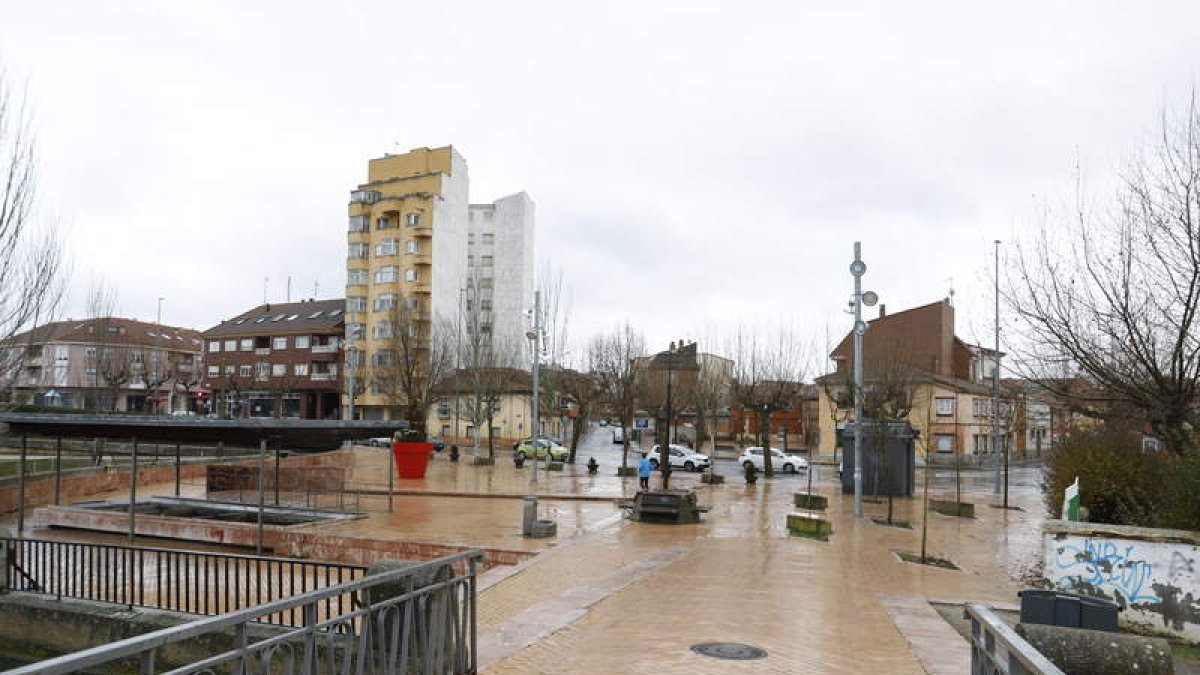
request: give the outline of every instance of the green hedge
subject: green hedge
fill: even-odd
[[[1191,530],[1200,527],[1200,458],[1193,455],[1178,456],[1169,453],[1143,451],[1140,438],[1125,431],[1115,430],[1074,431],[1062,440],[1048,457],[1042,484],[1043,496],[1050,518],[1060,518],[1064,491],[1077,476],[1080,481],[1081,506],[1085,508],[1089,522]]]

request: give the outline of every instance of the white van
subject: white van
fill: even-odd
[[[624,429],[621,427],[613,427],[612,430],[612,440],[613,444],[624,444]]]

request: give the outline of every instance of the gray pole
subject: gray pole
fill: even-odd
[[[532,409],[533,419],[532,423],[533,435],[533,459],[532,482],[536,483],[538,479],[538,455],[537,450],[540,431],[539,371],[540,323],[540,291],[535,291],[535,298],[533,322],[533,329],[529,335],[533,345],[532,378]]]
[[[258,467],[258,502],[257,525],[257,533],[256,554],[262,555],[264,540],[264,522],[263,518],[264,504],[264,490],[265,458],[267,442],[265,438],[260,441],[260,447]]]
[[[863,495],[863,471],[862,467],[863,457],[862,449],[863,381],[862,357],[865,326],[862,321],[862,299],[861,278],[867,268],[861,260],[861,242],[854,242],[854,262],[850,268],[854,277],[854,315],[855,319],[853,345],[854,419],[855,423],[854,440],[854,466],[853,477],[854,485],[853,516],[860,519],[863,515],[862,499]]]
[[[136,534],[135,527],[137,492],[138,466],[138,439],[132,437],[131,452],[130,483],[130,501],[128,510],[129,514],[129,532],[128,537],[130,542],[134,542]]]
[[[18,529],[18,536],[22,536],[24,531],[25,509],[25,482],[27,446],[27,437],[24,433],[21,437],[21,444],[17,470],[18,472]]]
[[[994,490],[997,494],[1001,492],[1002,484],[1002,467],[999,426],[1000,422],[999,379],[1000,362],[999,349],[999,316],[998,255],[1000,240],[994,240],[994,301],[994,363],[992,381],[993,412],[992,435],[992,449],[995,454],[996,465]],[[1004,492],[1005,506],[1007,506],[1007,491]]]

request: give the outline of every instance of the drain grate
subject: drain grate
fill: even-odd
[[[711,657],[732,660],[750,660],[763,658],[767,657],[767,652],[761,648],[739,643],[731,643],[718,642],[693,645],[690,650],[699,654]]]

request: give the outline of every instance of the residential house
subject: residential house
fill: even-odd
[[[212,392],[215,402],[214,411],[224,418],[261,417],[285,417],[309,419],[339,418],[340,412],[338,402],[341,385],[342,342],[345,299],[309,300],[290,303],[260,305],[210,328],[202,334],[206,350],[204,386]]]

